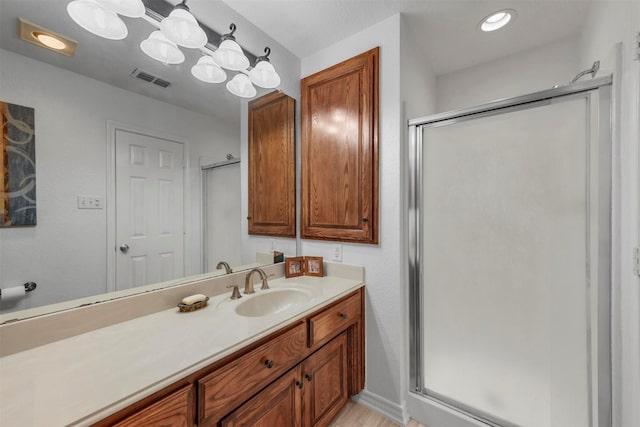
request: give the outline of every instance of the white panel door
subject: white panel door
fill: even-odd
[[[184,277],[184,242],[183,171],[184,159],[183,144],[167,140],[117,129],[116,136],[116,289],[119,290]]]

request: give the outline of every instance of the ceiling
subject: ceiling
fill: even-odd
[[[298,58],[304,58],[397,13],[405,14],[404,22],[437,74],[447,73],[575,35],[580,31],[590,4],[590,0],[520,0],[514,1],[469,0],[188,0],[191,10],[201,22],[220,33],[226,32],[229,22],[238,23],[237,35],[244,48],[260,55],[266,33]],[[240,99],[228,92],[223,84],[212,85],[200,82],[190,76],[190,68],[201,55],[197,50],[183,49],[187,60],[179,66],[166,66],[144,55],[137,46],[154,28],[142,19],[123,18],[129,29],[129,36],[124,41],[108,41],[88,33],[73,22],[66,13],[66,4],[71,0],[0,0],[0,47],[73,71],[116,86],[196,111],[217,116],[230,123],[240,124]],[[76,40],[80,42],[75,57],[68,58],[24,42],[17,38],[17,20],[19,16]],[[481,33],[476,28],[480,19],[494,11],[504,8],[513,8],[519,13],[514,22],[504,29],[491,33]],[[171,88],[163,89],[129,76],[136,67],[172,82]],[[180,0],[166,0],[173,5]],[[268,91],[259,89],[259,95]]]
[[[310,55],[397,13],[403,13],[410,32],[417,41],[436,74],[442,74],[458,70],[546,44],[575,35],[580,31],[590,4],[589,0],[419,0],[222,0],[301,59]],[[493,12],[505,8],[517,10],[517,17],[509,26],[493,33],[482,33],[477,28],[479,21]]]

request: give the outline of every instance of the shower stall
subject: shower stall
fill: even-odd
[[[611,121],[611,77],[603,77],[471,108],[410,120],[409,236],[411,391],[452,413],[461,414],[491,426],[574,427],[606,427],[611,425],[610,297],[611,279],[611,178],[612,174]]]

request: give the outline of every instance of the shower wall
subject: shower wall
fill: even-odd
[[[436,80],[436,105],[438,113],[485,103],[498,99],[507,98],[550,88],[557,84],[567,83],[579,70],[579,38],[571,38],[462,70],[438,76]]]

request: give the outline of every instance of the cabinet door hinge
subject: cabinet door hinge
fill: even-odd
[[[635,38],[634,51],[635,55],[634,60],[640,60],[640,32],[637,32]]]
[[[640,276],[640,247],[635,247],[633,250],[633,271],[635,275]]]

